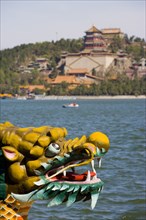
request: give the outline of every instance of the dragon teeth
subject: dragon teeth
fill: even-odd
[[[90,171],[88,169],[87,177],[85,181],[86,182],[90,181],[91,180]]]
[[[96,172],[94,164],[94,160],[91,161],[91,165],[93,172],[97,173]]]
[[[101,162],[102,158],[98,158],[98,163],[99,169],[101,166]]]
[[[63,174],[66,178],[66,170],[65,171],[64,169]]]
[[[91,181],[91,177],[90,172],[88,169],[87,177],[85,181],[86,182],[90,182]],[[97,175],[93,176],[92,180],[96,180],[97,179]],[[96,170],[94,168],[93,170],[95,173],[96,175]]]
[[[91,192],[91,208],[94,209],[96,205],[99,195],[99,193],[95,192]]]
[[[93,176],[92,180],[95,181],[97,180],[97,176],[95,176],[97,175]]]

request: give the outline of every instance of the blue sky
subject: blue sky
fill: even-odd
[[[62,0],[58,1],[44,0],[0,0],[1,4],[1,49],[10,48],[23,44],[24,44],[56,40],[58,40],[62,38],[67,39],[76,39],[81,38],[85,35],[85,31],[89,29],[94,24],[98,29],[109,28],[121,28],[122,31],[130,36],[134,35],[135,36],[143,38],[146,38],[146,25],[145,21],[146,13],[146,0],[93,0],[95,1],[89,0],[84,1],[82,0]]]

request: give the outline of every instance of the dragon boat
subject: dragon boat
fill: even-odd
[[[103,187],[104,183],[97,175],[94,163],[96,158],[100,164],[101,159],[109,149],[110,143],[108,138],[104,133],[97,131],[92,133],[88,136],[84,135],[82,137],[71,139],[66,139],[67,133],[66,128],[47,126],[22,128],[14,125],[8,122],[0,124],[0,219],[19,220],[23,220],[27,219],[29,210],[35,200],[48,200],[48,207],[61,204],[66,203],[67,207],[78,201],[84,202],[91,199],[91,208],[94,209],[100,193]],[[91,170],[86,170],[81,173],[79,171],[79,167],[84,167],[89,164],[91,164]]]

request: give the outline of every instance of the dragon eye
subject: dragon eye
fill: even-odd
[[[53,157],[59,153],[60,151],[60,146],[59,145],[55,143],[51,143],[47,148],[45,152],[45,156],[48,157]]]
[[[50,144],[57,150],[60,150],[60,146],[58,144],[54,143]]]

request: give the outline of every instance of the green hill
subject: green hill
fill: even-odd
[[[20,71],[20,67],[29,65],[30,62],[35,62],[36,58],[41,57],[46,58],[49,64],[48,66],[48,70],[50,69],[56,71],[57,64],[61,58],[61,54],[63,51],[72,52],[70,53],[82,51],[83,47],[83,39],[70,39],[64,40],[66,39],[62,39],[55,42],[54,41],[50,42],[46,42],[31,44],[25,44],[9,49],[1,50],[0,53],[1,54],[0,59],[0,93],[9,93],[14,94],[19,93],[19,85],[37,84],[41,84],[47,87],[46,83],[39,73],[38,69],[34,69],[28,73],[27,72],[22,74]],[[124,42],[119,39],[113,39],[109,47],[110,52],[115,52],[119,49],[123,49],[133,60],[138,62],[141,58],[146,57],[145,52],[146,42],[142,39],[133,37],[129,38],[125,35]],[[84,93],[79,91],[75,91],[75,93]],[[142,90],[139,94],[144,93]],[[87,91],[92,94],[93,92]]]

